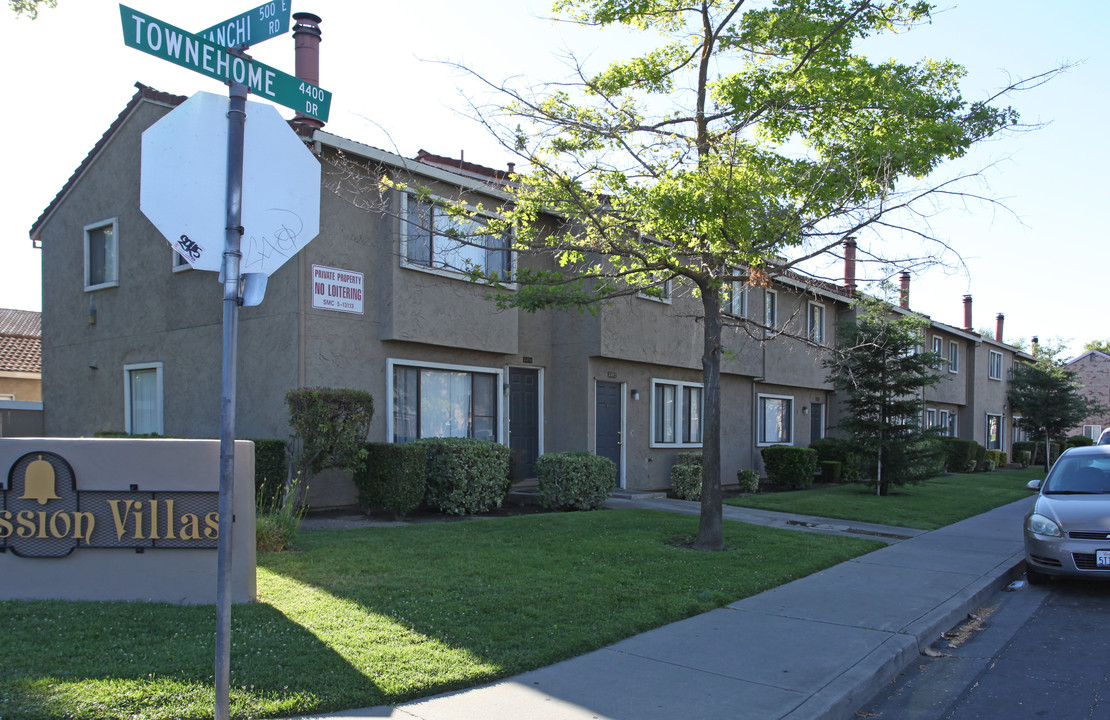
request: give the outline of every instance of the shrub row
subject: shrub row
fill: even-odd
[[[790,489],[802,489],[812,486],[819,461],[819,456],[816,450],[786,445],[773,445],[760,450],[769,480],[774,485]]]
[[[544,507],[561,510],[593,510],[601,507],[608,498],[615,484],[616,465],[608,458],[582,451],[545,454],[537,459],[536,468],[541,503]]]

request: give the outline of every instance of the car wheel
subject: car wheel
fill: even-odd
[[[1034,569],[1027,564],[1026,567],[1026,578],[1031,585],[1041,585],[1050,581],[1050,576]]]

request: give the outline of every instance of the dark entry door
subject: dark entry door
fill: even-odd
[[[509,367],[509,443],[512,454],[512,472],[514,482],[535,476],[535,463],[539,453],[539,371],[535,369]]]
[[[622,438],[621,434],[622,422],[622,385],[618,383],[600,381],[596,382],[596,411],[595,415],[596,455],[610,458],[618,466],[614,481],[615,485],[619,485],[621,474]]]

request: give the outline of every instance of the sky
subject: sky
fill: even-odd
[[[1072,62],[1076,66],[1043,86],[1007,99],[1035,129],[985,143],[945,173],[981,172],[985,184],[972,187],[998,203],[950,202],[923,219],[930,233],[944,238],[963,258],[959,267],[936,267],[913,274],[910,306],[955,327],[963,325],[963,295],[973,295],[975,329],[995,328],[996,313],[1005,314],[1005,342],[1033,337],[1065,345],[1065,355],[1078,355],[1086,341],[1110,339],[1110,329],[1097,320],[1107,282],[1108,231],[1103,218],[1110,154],[1105,128],[1110,109],[1110,0],[968,0],[939,3],[931,24],[867,47],[872,58],[951,57],[969,70],[961,85],[966,99],[987,97],[1014,80]],[[421,149],[498,168],[516,160],[468,112],[468,103],[491,101],[488,92],[450,64],[459,63],[495,81],[542,82],[566,77],[565,55],[571,51],[595,69],[650,46],[650,38],[620,29],[588,30],[549,20],[550,0],[411,0],[407,3],[355,0],[288,0],[294,12],[313,12],[322,18],[321,86],[333,94],[328,132],[412,158]],[[35,21],[0,9],[0,57],[3,61],[9,121],[0,238],[0,308],[41,310],[40,251],[32,248],[29,229],[135,92],[135,81],[169,93],[226,92],[218,82],[123,45],[119,5],[101,0],[58,0],[58,8],[42,10]],[[262,2],[129,0],[128,6],[178,27],[198,31]],[[251,48],[252,57],[292,75],[294,42],[288,33]]]

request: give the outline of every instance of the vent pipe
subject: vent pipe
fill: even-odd
[[[1003,342],[1003,335],[1005,315],[999,312],[996,317],[996,323],[995,340],[999,342]]]
[[[857,246],[855,237],[847,237],[844,241],[844,285],[850,296],[854,296],[856,292],[856,254]]]
[[[909,309],[910,274],[908,271],[902,271],[900,278],[900,307],[903,309]]]
[[[964,330],[973,332],[972,307],[972,295],[964,295],[963,299],[964,313]]]

